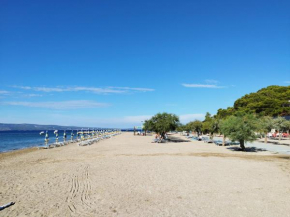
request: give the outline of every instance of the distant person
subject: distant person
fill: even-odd
[[[160,139],[158,133],[157,135],[156,133],[155,138],[152,143],[158,143]]]

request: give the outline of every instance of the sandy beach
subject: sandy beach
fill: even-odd
[[[101,141],[90,146],[81,147],[74,144],[47,150],[28,149],[0,155],[0,206],[14,200],[14,205],[0,212],[0,216],[135,216],[264,216],[290,216],[290,161],[289,156],[275,155],[268,152],[244,153],[217,146],[196,141],[157,144],[151,143],[153,136],[135,136],[131,133],[124,133],[113,138]]]

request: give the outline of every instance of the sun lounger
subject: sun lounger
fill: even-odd
[[[47,144],[49,145],[44,145],[38,146],[38,149],[47,149],[54,148],[54,145],[52,144]]]
[[[213,143],[214,141],[213,140],[208,138],[209,137],[204,137],[203,141],[205,142],[203,143]]]

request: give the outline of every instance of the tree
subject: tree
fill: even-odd
[[[211,129],[212,119],[211,115],[208,111],[205,116],[205,119],[202,123],[202,132],[206,134],[211,132]]]
[[[290,120],[286,120],[283,124],[282,129],[283,127],[283,130],[287,132],[290,138],[289,132],[290,130]]]
[[[233,115],[238,111],[249,113],[253,113],[260,114],[264,116],[283,116],[290,115],[290,86],[278,86],[274,85],[263,88],[258,91],[254,93],[247,94],[242,97],[238,99],[234,102],[234,106],[226,109],[218,109],[217,115],[221,118],[228,117],[226,116]]]
[[[275,130],[277,130],[279,134],[279,140],[281,140],[281,136],[280,132],[283,128],[284,124],[285,126],[286,120],[286,119],[282,117],[277,117],[279,118],[275,118],[273,122],[274,124]]]
[[[186,131],[186,126],[180,123],[180,125],[179,123],[176,129],[178,132]]]
[[[196,121],[188,122],[190,123],[186,124],[186,129],[189,129],[187,130],[192,131],[197,132],[198,136],[201,134],[202,130],[202,122],[198,120],[194,120]]]
[[[223,119],[230,116],[231,115],[233,115],[235,111],[233,107],[229,107],[226,109],[221,109],[223,108],[218,109],[217,113],[217,117],[221,119]]]
[[[215,117],[213,118],[212,119],[210,125],[211,140],[213,137],[214,133],[219,133],[220,131],[220,119],[219,119]]]
[[[147,130],[153,131],[160,134],[164,139],[165,133],[174,130],[180,125],[178,116],[174,115],[175,114],[163,113],[158,113],[150,119],[145,121],[144,125],[144,129]]]
[[[271,131],[274,127],[274,125],[273,118],[272,118],[268,116],[264,116],[258,119],[258,130],[263,133],[265,134],[265,143],[267,143],[267,133]]]
[[[243,151],[245,150],[245,145],[244,147],[245,142],[251,142],[255,140],[256,138],[255,132],[257,129],[257,121],[256,116],[252,114],[238,113],[234,116],[231,116],[221,122],[221,131],[224,135],[225,136],[229,137],[231,140],[240,142],[240,146]]]

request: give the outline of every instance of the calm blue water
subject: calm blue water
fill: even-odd
[[[40,135],[38,134],[42,131],[0,131],[0,152],[5,152],[9,151],[16,150],[43,145],[45,144],[44,139],[45,139],[45,135]],[[50,130],[52,131],[48,131],[49,137],[49,144],[54,143],[56,142],[55,137],[56,136],[52,133],[55,131]],[[59,142],[63,142],[63,131],[59,130]],[[71,139],[71,132],[72,131],[68,130],[66,131],[67,137],[67,141]],[[132,129],[127,129],[122,131],[128,131],[130,132],[134,130]],[[76,139],[76,131],[74,131],[74,139]]]
[[[5,152],[15,150],[43,145],[44,145],[44,141],[45,137],[44,135],[40,136],[39,133],[42,131],[0,131],[0,152]],[[49,144],[55,142],[55,136],[52,131],[48,131],[49,137]],[[63,142],[63,131],[59,131],[59,142]],[[67,136],[67,140],[70,140],[70,135],[71,131],[66,131]],[[76,135],[76,131],[74,131],[74,135],[75,133]],[[75,140],[76,136],[75,134],[74,138]]]

